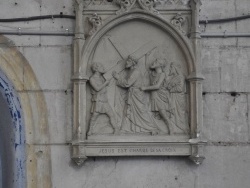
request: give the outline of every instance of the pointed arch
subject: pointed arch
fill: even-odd
[[[188,74],[192,74],[191,73],[196,71],[195,61],[195,57],[192,48],[185,37],[170,23],[165,21],[165,20],[156,15],[144,11],[138,10],[134,11],[133,11],[117,16],[113,17],[107,21],[106,22],[97,32],[87,39],[83,47],[81,55],[81,61],[79,67],[79,72],[86,76],[87,72],[87,65],[91,59],[91,55],[95,48],[98,43],[103,36],[112,29],[123,23],[133,20],[140,20],[151,24],[161,28],[163,30],[171,36],[180,47],[185,57],[186,61]]]

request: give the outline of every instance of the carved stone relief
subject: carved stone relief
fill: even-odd
[[[91,23],[92,27],[92,28],[89,33],[89,35],[93,35],[102,24],[102,18],[98,15],[95,13],[92,15],[93,16],[89,18],[89,22]]]
[[[159,4],[164,6],[165,5],[188,5],[189,1],[190,0],[155,0],[155,2]]]
[[[85,7],[87,7],[93,5],[109,5],[114,4],[114,0],[84,0],[83,2]]]
[[[116,3],[123,4],[125,6],[129,6],[136,0],[85,0],[84,3],[84,5],[85,7],[95,5],[112,5]],[[163,6],[180,5],[188,5],[189,1],[190,0],[139,0],[143,3],[147,5],[154,3],[154,4]]]
[[[108,101],[107,92],[107,87],[110,82],[110,80],[105,80],[105,79],[102,74],[105,72],[104,68],[102,64],[98,62],[94,62],[91,67],[92,67],[92,71],[95,73],[90,77],[90,84],[92,88],[91,90],[92,98],[91,117],[89,125],[89,129],[88,134],[89,136],[93,134],[93,130],[97,120],[100,115],[103,114],[107,115],[110,121],[110,124],[113,129],[113,133],[117,134],[119,132],[119,128],[118,128],[115,116],[115,113],[111,107]]]
[[[188,134],[189,130],[189,125],[187,119],[188,112],[187,105],[187,96],[185,93],[185,77],[183,71],[186,71],[185,61],[181,53],[171,37],[167,36],[162,31],[142,22],[131,22],[112,30],[102,38],[96,48],[89,66],[93,73],[90,77],[89,85],[91,90],[92,97],[91,112],[89,123],[89,135],[108,134],[130,134],[161,135]],[[178,54],[178,58],[172,56],[173,53]],[[139,26],[142,31],[137,30],[135,26]],[[102,106],[101,108],[98,102],[101,101]],[[173,49],[169,50],[169,44]],[[174,60],[181,63],[173,63]],[[103,126],[106,121],[106,128]],[[126,32],[127,28],[130,32]],[[106,114],[101,116],[98,114]],[[97,124],[94,127],[93,123]],[[137,38],[136,42],[133,41]]]
[[[175,15],[170,21],[158,16],[156,8],[159,4],[169,5],[187,5],[189,0],[116,0],[112,1],[106,0],[83,1],[82,7],[95,5],[99,6],[114,5],[119,7],[117,14],[109,18],[104,13],[100,12],[88,18],[92,28],[87,39],[79,37],[75,39],[75,54],[73,82],[74,88],[74,121],[73,126],[72,157],[78,165],[91,156],[146,156],[150,155],[165,156],[171,155],[176,156],[189,156],[196,164],[200,164],[204,158],[202,151],[204,143],[200,135],[202,121],[201,94],[201,78],[199,71],[199,56],[197,51],[199,42],[197,21],[198,17],[197,13],[200,5],[195,0],[191,0],[192,12],[185,10],[185,18],[173,9],[170,15]],[[183,26],[188,15],[193,20],[191,34],[189,39],[183,36]],[[82,9],[79,9],[76,28],[82,33]],[[107,18],[102,21],[101,16]]]
[[[187,14],[186,9],[182,9],[178,6],[184,6],[188,7],[189,1],[190,0],[94,0],[90,1],[83,1],[83,5],[87,11],[87,7],[93,7],[89,9],[97,12],[90,16],[88,15],[86,19],[88,20],[89,24],[92,29],[89,31],[87,31],[87,35],[92,36],[101,25],[102,25],[102,23],[107,17],[106,15],[108,14],[112,15],[114,13],[118,15],[121,15],[125,13],[132,12],[130,11],[142,10],[158,15],[161,17],[163,17],[165,13],[161,12],[165,10],[166,9],[172,8],[173,10],[178,8],[179,9],[185,12],[182,12],[186,14]],[[189,24],[186,22],[188,21],[187,17],[182,15],[182,13],[178,13],[172,17],[168,18],[171,23],[178,29],[179,29],[182,34],[184,35],[188,34],[186,33],[189,29]],[[99,7],[102,6],[106,12],[103,20],[102,19],[100,15],[96,13],[102,11],[97,7]],[[160,11],[157,10],[159,9]]]
[[[133,6],[136,2],[136,0],[118,0],[114,1],[120,6],[120,10],[115,13],[120,14],[121,14],[125,12],[127,12],[132,9]]]
[[[172,18],[171,23],[177,28],[184,34],[186,34],[186,33],[183,29],[184,23],[185,25],[186,20],[182,15],[181,13],[178,13]]]
[[[116,0],[116,2],[120,7],[121,8],[118,12],[117,10],[117,14],[122,14],[122,13],[130,11],[133,7],[139,7],[143,9],[144,10],[151,12],[155,14],[156,14],[160,13],[154,8],[155,4],[155,1],[153,0]]]

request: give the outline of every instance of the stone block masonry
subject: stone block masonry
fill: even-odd
[[[205,154],[206,158],[201,166],[195,166],[186,159],[179,157],[109,157],[105,158],[93,157],[86,161],[82,167],[77,167],[71,160],[69,143],[71,139],[72,119],[72,87],[71,82],[73,57],[72,49],[73,37],[39,36],[7,36],[11,41],[8,46],[17,47],[29,64],[40,86],[30,83],[30,71],[24,64],[15,69],[15,73],[21,82],[17,90],[20,98],[29,95],[31,104],[36,107],[35,99],[39,95],[44,95],[46,107],[48,113],[47,120],[48,131],[46,137],[40,132],[42,123],[38,117],[39,109],[29,112],[35,122],[34,129],[28,128],[27,148],[28,164],[38,162],[36,168],[28,168],[27,177],[28,188],[40,187],[59,188],[105,188],[184,188],[248,188],[250,183],[249,175],[250,163],[250,49],[250,38],[202,38],[202,72],[205,78],[203,85],[203,136],[208,140],[208,144],[205,148]],[[21,1],[9,0],[0,2],[0,18],[22,17],[61,13],[69,15],[74,15],[73,1],[63,0],[25,0]],[[249,14],[249,0],[203,0],[200,15],[200,20],[231,17]],[[16,29],[20,27],[27,30],[65,31],[65,29],[74,30],[74,20],[61,19],[47,20],[12,23],[0,23],[0,29]],[[250,19],[225,23],[201,25],[202,32],[250,32]],[[47,184],[40,185],[32,183],[40,178],[48,180]],[[7,48],[2,43],[0,48]],[[50,172],[50,176],[46,176],[46,172]],[[10,81],[15,83],[15,79]]]

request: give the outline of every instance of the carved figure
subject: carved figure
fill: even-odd
[[[104,72],[104,68],[102,64],[98,63],[94,63],[92,66],[92,69],[94,73],[91,77],[90,80],[90,84],[92,88],[91,92],[92,94],[92,107],[91,111],[92,115],[91,117],[88,135],[92,135],[93,133],[93,129],[95,125],[97,119],[101,114],[105,114],[109,117],[111,125],[112,126],[114,130],[114,134],[115,134],[119,133],[119,129],[116,124],[116,121],[115,114],[112,109],[109,103],[108,102],[107,94],[107,90],[106,86],[108,85],[110,81],[105,81],[104,77],[103,76]]]
[[[134,4],[135,4],[136,0],[116,0],[116,2],[119,6],[120,4],[121,9],[115,13],[120,14],[126,12],[127,12],[131,9]]]
[[[93,35],[102,24],[102,19],[101,17],[96,14],[98,13],[95,13],[92,15],[93,16],[89,18],[89,22],[91,23],[92,27],[92,28],[89,33],[89,35]]]
[[[182,29],[184,28],[182,28],[185,22],[185,18],[179,13],[178,13],[172,18],[171,23],[172,24],[177,28],[184,34],[187,33]]]
[[[173,117],[174,118],[173,121],[175,125],[186,133],[188,133],[188,127],[186,126],[185,111],[186,110],[185,103],[184,84],[184,77],[181,72],[178,64],[174,62],[173,61],[170,65],[170,70],[169,77],[167,85],[167,89],[169,90],[170,94],[170,101],[172,109]]]
[[[137,66],[138,60],[132,56],[129,56],[126,62],[127,75],[124,77],[120,77],[117,72],[113,72],[113,76],[117,81],[117,85],[123,88],[129,89],[128,90],[128,94],[126,104],[124,111],[125,112],[124,117],[122,123],[121,131],[122,131],[126,133],[142,133],[149,132],[153,135],[157,134],[159,131],[156,124],[153,120],[145,103],[145,99],[144,92],[140,89],[142,85],[142,76],[141,71],[137,70]]]
[[[146,91],[150,91],[151,93],[151,111],[159,113],[165,123],[166,124],[169,131],[169,135],[174,133],[173,125],[172,125],[170,120],[171,114],[171,108],[169,99],[170,95],[169,92],[166,87],[165,82],[165,74],[162,70],[162,66],[164,66],[164,61],[162,60],[155,60],[150,67],[152,71],[150,76],[151,86],[141,87],[141,90]]]
[[[159,14],[159,13],[154,7],[155,5],[155,1],[153,0],[138,0],[139,3],[143,9],[151,12],[155,14]]]

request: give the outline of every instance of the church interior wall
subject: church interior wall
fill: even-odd
[[[35,188],[29,174],[35,173],[38,178],[46,175],[46,171],[50,174],[47,178],[50,183],[41,185],[37,184],[37,187],[70,188],[104,188],[151,188],[155,187],[160,188],[231,188],[240,187],[245,188],[249,187],[250,181],[249,177],[250,173],[250,70],[250,37],[201,38],[202,73],[205,78],[203,82],[203,137],[208,141],[204,154],[206,158],[200,166],[196,166],[184,157],[91,157],[79,168],[71,159],[70,143],[72,138],[72,91],[71,78],[73,70],[73,36],[23,36],[9,35],[7,46],[16,47],[28,62],[40,86],[32,88],[32,84],[22,89],[17,89],[19,96],[23,93],[30,95],[43,94],[47,113],[47,130],[45,139],[38,139],[28,136],[28,145],[36,147],[34,157],[49,164],[42,167],[27,168],[27,187]],[[74,15],[73,1],[65,0],[30,0],[20,1],[10,0],[0,2],[0,18],[24,17],[51,14],[57,14]],[[249,7],[249,0],[202,0],[200,15],[200,20],[226,18],[250,14]],[[45,31],[58,31],[65,32],[74,30],[74,20],[68,19],[50,19],[24,22],[0,23],[0,30],[19,29]],[[212,24],[200,24],[201,32],[212,32],[221,33],[225,32],[244,33],[250,33],[250,19]],[[24,84],[30,69],[23,65],[21,73]],[[40,121],[38,112],[34,112],[34,121]],[[6,41],[0,43],[0,48],[6,48]],[[45,154],[38,151],[50,150]],[[35,105],[35,101],[30,101],[31,105]]]

